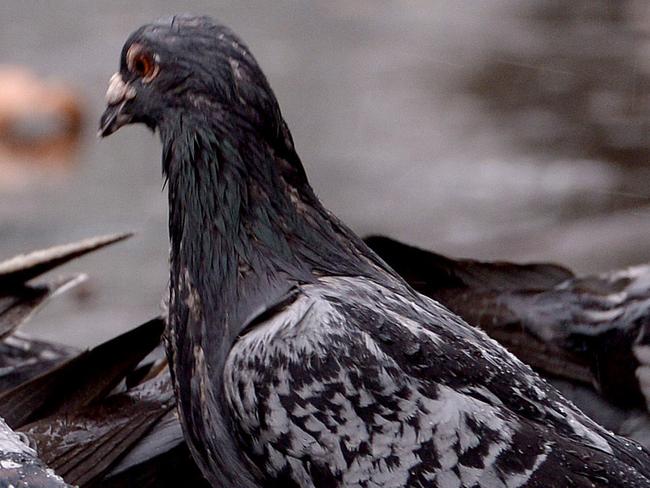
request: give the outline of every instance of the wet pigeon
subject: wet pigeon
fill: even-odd
[[[433,300],[416,292],[320,203],[311,188],[271,88],[247,47],[228,29],[205,17],[181,16],[144,26],[131,35],[123,48],[119,70],[110,81],[100,132],[105,137],[126,124],[140,122],[159,132],[163,147],[163,170],[168,180],[171,253],[168,354],[185,436],[199,466],[213,486],[246,488],[275,486],[326,487],[535,487],[650,486],[650,455],[644,449],[601,428],[502,347]]]

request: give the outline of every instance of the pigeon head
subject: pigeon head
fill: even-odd
[[[211,123],[215,125],[236,126],[240,130],[255,131],[257,137],[282,139],[286,143],[289,136],[274,95],[265,77],[251,53],[241,40],[227,28],[206,17],[176,16],[171,18],[142,26],[129,37],[122,50],[119,71],[112,76],[106,95],[107,108],[101,119],[99,134],[104,137],[110,135],[126,124],[143,123],[153,130],[159,129],[163,138],[166,128],[194,121],[195,126]]]
[[[241,287],[245,275],[256,288],[261,276],[274,282],[287,277],[303,282],[311,279],[311,269],[322,274],[369,273],[381,264],[369,266],[375,259],[362,242],[323,207],[310,185],[275,97],[263,73],[247,47],[227,28],[206,17],[179,16],[140,27],[130,36],[122,49],[120,70],[113,75],[106,95],[107,107],[101,119],[100,135],[107,136],[129,123],[143,123],[160,134],[162,145],[162,167],[168,188],[171,266],[179,276],[189,267],[202,276],[194,281],[210,281],[206,289],[217,283],[225,289],[232,278]],[[350,248],[358,249],[359,256],[347,253]],[[215,263],[213,270],[204,263]]]

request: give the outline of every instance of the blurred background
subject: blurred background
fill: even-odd
[[[381,233],[453,256],[522,261],[549,259],[588,273],[650,260],[650,3],[646,0],[326,0],[318,1],[208,0],[170,1],[7,0],[0,3],[0,257],[95,235],[128,230],[137,231],[135,238],[74,263],[68,269],[88,272],[88,283],[54,301],[26,326],[28,333],[77,345],[92,345],[157,314],[167,283],[166,195],[162,190],[159,141],[143,127],[128,128],[103,141],[95,138],[108,78],[117,69],[120,50],[129,33],[145,22],[181,11],[214,15],[239,33],[254,53],[273,86],[313,185],[323,202],[360,234]]]

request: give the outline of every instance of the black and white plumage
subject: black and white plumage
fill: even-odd
[[[137,29],[123,47],[120,71],[112,77],[100,130],[106,136],[129,122],[142,122],[159,132],[163,145],[163,167],[169,186],[171,257],[168,354],[187,441],[204,474],[214,486],[258,487],[263,486],[396,486],[459,487],[650,486],[650,455],[637,445],[615,436],[596,425],[506,350],[432,300],[415,292],[357,237],[321,205],[311,189],[272,91],[248,49],[233,33],[206,17],[176,17]]]
[[[4,487],[25,488],[62,488],[70,486],[51,469],[46,466],[37,456],[36,451],[27,445],[21,437],[10,429],[0,417],[0,486]]]

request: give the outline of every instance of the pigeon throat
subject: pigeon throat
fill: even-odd
[[[307,182],[299,158],[292,149],[267,142],[268,138],[253,131],[221,123],[212,125],[203,120],[200,124],[177,123],[175,132],[161,128],[163,147],[163,167],[168,178],[169,194],[169,230],[171,245],[171,287],[178,289],[182,303],[193,305],[187,313],[191,319],[193,312],[201,322],[223,323],[226,314],[230,323],[242,323],[253,310],[286,292],[289,287],[328,275],[378,276],[381,263],[352,232],[322,206]]]

